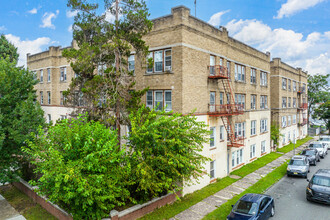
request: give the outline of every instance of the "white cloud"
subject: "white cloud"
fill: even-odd
[[[274,57],[280,57],[284,63],[285,62],[295,67],[300,67],[312,74],[319,73],[330,73],[330,31],[323,33],[315,32],[311,33],[306,36],[300,33],[295,32],[292,30],[288,30],[280,28],[276,29],[271,29],[268,25],[264,24],[260,21],[254,19],[252,20],[233,20],[228,22],[226,26],[230,35],[239,40],[258,49],[263,52],[270,51],[273,58]]]
[[[76,16],[78,14],[78,10],[69,10],[67,11],[66,12],[66,16],[69,18]]]
[[[4,31],[7,30],[5,26],[0,26],[0,31]]]
[[[110,23],[114,23],[115,21],[115,15],[110,12],[108,9],[104,14],[105,14],[105,20]],[[118,18],[119,20],[122,16],[122,14],[119,14]]]
[[[46,12],[43,16],[42,21],[42,25],[39,26],[43,28],[48,28],[55,29],[55,27],[52,23],[52,19],[54,19],[58,16],[59,12],[59,10],[56,10],[56,14],[51,12]]]
[[[72,31],[72,26],[71,24],[68,28],[68,32],[72,32],[73,30]]]
[[[294,14],[307,9],[325,1],[327,0],[287,0],[287,2],[281,6],[280,10],[277,11],[277,16],[273,18],[275,18],[280,19],[284,17],[288,17]]]
[[[29,11],[28,12],[28,13],[33,14],[37,14],[37,10],[38,12],[37,8],[34,8]]]
[[[210,24],[214,26],[219,26],[221,22],[221,19],[222,15],[223,15],[229,12],[231,10],[227,10],[225,11],[221,11],[212,15],[210,18],[211,19],[207,22]]]
[[[47,45],[49,45],[50,41],[50,38],[46,37],[36,38],[38,39],[32,40],[21,40],[20,37],[15,36],[11,34],[8,34],[4,36],[8,39],[8,41],[15,45],[18,49],[19,56],[18,65],[21,66],[23,65],[26,66],[26,54],[29,53],[33,54],[38,53],[42,51],[41,47]]]

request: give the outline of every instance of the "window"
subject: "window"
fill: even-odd
[[[128,58],[128,69],[129,71],[133,71],[134,74],[135,66],[135,55],[130,55]]]
[[[232,167],[235,167],[236,161],[236,151],[234,152],[232,152]]]
[[[293,115],[292,118],[292,124],[296,124],[296,115]]]
[[[261,119],[260,122],[260,133],[263,133],[268,131],[267,125],[268,121],[267,119]]]
[[[266,141],[262,141],[261,144],[261,153],[267,152],[266,151]]]
[[[260,98],[260,109],[267,109],[268,108],[267,101],[267,96],[261,95]]]
[[[220,57],[219,61],[219,65],[222,66],[223,66],[223,58]]]
[[[251,122],[251,136],[256,135],[256,122],[258,121],[254,120],[252,121]]]
[[[227,61],[227,70],[228,78],[230,79],[231,66],[230,61]]]
[[[297,90],[296,86],[296,82],[294,80],[292,83],[293,91],[296,91]]]
[[[291,134],[292,133],[288,132],[288,140],[290,143],[291,139]]]
[[[254,158],[255,157],[256,149],[256,145],[254,144],[250,146],[250,159]]]
[[[50,82],[51,82],[51,70],[49,67],[47,70],[47,81]]]
[[[251,81],[250,79],[251,84],[256,84],[256,69],[252,68],[251,69]]]
[[[292,105],[294,109],[296,106],[296,98],[293,98],[293,102]]]
[[[244,82],[245,82],[245,66],[237,64],[235,64],[235,81]]]
[[[67,79],[66,67],[61,67],[60,70],[60,81],[66,81]]]
[[[263,86],[267,86],[268,85],[267,78],[267,73],[262,71],[260,73],[260,85]]]
[[[256,108],[256,97],[258,96],[254,95],[251,95],[251,110],[255,110]]]
[[[210,178],[213,179],[215,178],[215,161],[211,161],[210,164]]]
[[[36,80],[37,80],[37,72],[35,71],[31,72],[33,73],[33,79]]]
[[[230,98],[231,98],[230,94],[228,93],[226,94],[227,104],[230,104],[231,102]]]
[[[235,123],[235,138],[240,137],[244,138],[245,136],[245,122],[241,123]]]
[[[146,96],[146,107],[152,108],[156,108],[156,110],[160,110],[171,111],[172,109],[172,91],[170,90],[148,90]]]
[[[291,108],[291,97],[289,97],[288,100],[288,108]]]
[[[172,59],[171,50],[169,49],[170,50],[165,50],[165,71],[171,71],[172,67],[171,69],[172,65]]]
[[[66,101],[66,97],[64,96],[63,91],[60,91],[60,105],[64,105]]]
[[[220,140],[224,140],[224,126],[220,126]]]
[[[40,83],[44,82],[43,81],[43,70],[40,70]]]
[[[153,54],[151,51],[147,56],[147,73],[152,73],[153,71],[153,65],[149,63],[150,58],[152,61],[153,55]]]
[[[291,80],[288,80],[288,90],[291,91]]]
[[[283,145],[285,145],[286,142],[285,135],[283,135],[282,144]]]
[[[43,99],[44,99],[43,95],[43,91],[40,91],[40,104],[44,104]]]
[[[245,108],[245,95],[243,94],[235,94],[235,104],[238,104],[242,106],[244,110]]]
[[[291,116],[288,116],[288,126],[292,125],[291,124]]]
[[[282,116],[282,126],[283,128],[286,127],[287,123],[286,125],[286,116]]]
[[[154,69],[155,67],[154,71],[157,72],[162,72],[163,70],[163,51],[155,51],[154,54]]]
[[[216,128],[215,127],[211,127],[210,130],[211,131],[210,138],[210,147],[214,147],[215,145],[215,133],[216,135],[215,131],[216,133]]]
[[[97,69],[98,75],[102,75],[101,76],[103,75],[105,70],[106,70],[106,65],[104,64],[98,64]]]
[[[51,123],[51,114],[48,114],[48,123]]]
[[[287,98],[286,97],[282,97],[282,108],[286,108],[287,104]]]
[[[243,149],[239,149],[241,150],[238,150],[232,153],[232,167],[234,167],[242,163],[243,161]]]
[[[74,102],[76,106],[82,106],[84,105],[83,94],[80,90],[80,93],[79,91],[75,91],[74,98]]]
[[[222,92],[220,92],[220,104],[223,105],[224,103],[224,93]]]
[[[67,119],[67,115],[60,115],[60,119],[62,120]]]
[[[286,91],[287,85],[287,79],[283,78],[282,79],[282,89],[285,89]]]
[[[51,95],[50,91],[47,92],[48,100],[48,104],[51,104]]]

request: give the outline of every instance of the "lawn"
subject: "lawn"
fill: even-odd
[[[30,198],[15,187],[11,185],[7,185],[5,186],[1,186],[0,188],[0,192],[3,197],[22,215],[28,220],[36,220],[45,219],[56,220],[56,218],[54,217],[39,205],[37,204]]]
[[[287,163],[283,163],[280,167],[277,168],[266,176],[261,179],[255,184],[250,187],[240,194],[234,197],[230,200],[229,200],[214,211],[210,213],[202,219],[226,219],[226,218],[229,214],[231,210],[233,205],[237,202],[239,198],[248,193],[263,193],[271,186],[283,177],[286,173],[286,171]]]
[[[286,153],[292,150],[293,150],[294,146],[294,144],[292,143],[289,144],[281,148],[278,148],[277,151],[279,152]],[[303,144],[312,139],[314,138],[309,136],[305,138],[300,140],[297,140],[297,144],[296,142],[295,147],[297,147]]]

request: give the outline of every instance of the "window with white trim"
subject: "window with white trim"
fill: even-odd
[[[155,51],[154,54],[154,72],[163,72],[163,51]]]
[[[282,140],[282,145],[285,145],[286,144],[286,140],[285,135],[283,135]]]
[[[48,104],[51,104],[51,92],[49,90],[47,93],[48,100]]]
[[[252,120],[251,123],[251,136],[256,135],[256,125],[257,121],[256,120]]]
[[[43,70],[40,70],[40,83],[43,83]]]
[[[220,128],[220,140],[224,140],[224,126],[221,125]]]
[[[172,60],[171,49],[168,49],[164,51],[165,57],[165,71],[171,71],[172,69]]]
[[[250,83],[252,84],[256,84],[256,69],[252,68],[251,68]]]
[[[291,116],[288,116],[288,126],[291,126]]]
[[[51,120],[51,114],[48,114],[48,118],[46,119],[48,119],[48,123],[51,123],[52,118]]]
[[[243,106],[243,109],[245,109],[245,94],[235,94],[235,104],[239,104]]]
[[[282,97],[282,108],[286,108],[287,106],[287,98],[286,97]]]
[[[153,56],[153,52],[150,52],[147,56],[147,68],[146,72],[148,73],[152,73],[153,71],[153,65],[149,63],[150,58],[152,61]]]
[[[230,74],[231,70],[231,66],[230,61],[227,61],[227,74],[230,81],[231,77]]]
[[[288,103],[288,108],[291,108],[291,97],[288,98],[288,102],[287,105]]]
[[[239,149],[241,150],[238,150],[234,152],[232,152],[232,167],[234,167],[242,163],[243,161],[243,149]]]
[[[99,75],[103,75],[105,70],[106,70],[106,64],[99,64],[97,67],[98,76]]]
[[[235,64],[235,81],[244,82],[245,82],[245,66],[239,64]]]
[[[236,139],[238,137],[244,137],[242,138],[246,137],[245,134],[245,122],[241,122],[243,123],[235,123],[235,135]]]
[[[267,86],[268,84],[267,76],[267,72],[260,71],[260,85],[263,86]]]
[[[44,101],[43,92],[44,91],[40,91],[40,103],[41,105],[44,104],[43,99]]]
[[[267,122],[268,124],[268,119],[261,119],[260,122],[260,133],[263,133],[268,131]]]
[[[256,103],[257,95],[251,95],[251,110],[255,110],[256,108]]]
[[[61,67],[60,70],[60,81],[66,81],[67,80],[67,76],[66,67]]]
[[[260,98],[260,109],[267,109],[268,107],[267,100],[267,96],[263,95],[261,95]]]
[[[211,148],[215,146],[215,140],[216,128],[214,127],[210,127],[210,146]]]
[[[288,79],[288,90],[291,91],[291,81],[292,80]]]
[[[170,90],[148,90],[146,94],[146,107],[152,108],[156,108],[156,110],[160,110],[171,111],[172,109],[172,91]]]
[[[296,124],[296,115],[292,115],[292,124]]]
[[[297,91],[296,82],[297,81],[293,81],[292,84],[293,90],[294,92]]]
[[[287,79],[286,78],[282,78],[282,89],[285,89],[286,91],[287,85]]]
[[[254,145],[250,145],[250,159],[254,158],[256,154],[256,144],[252,144]]]
[[[47,81],[50,82],[51,82],[51,70],[49,67],[47,70]]]
[[[163,95],[163,91],[158,91],[157,89],[154,93],[154,106],[156,109],[157,110],[162,110],[163,108],[163,103],[164,105],[163,98],[164,98]]]
[[[135,55],[130,55],[128,58],[128,69],[129,71],[133,71],[134,74],[135,68]]]
[[[291,139],[291,134],[289,130],[288,135],[288,140],[290,143]]]
[[[215,161],[216,160],[210,162],[210,178],[213,179],[215,178]]]
[[[220,92],[220,104],[223,105],[224,103],[224,93],[222,92]]]
[[[265,153],[266,151],[266,141],[262,141],[261,144],[261,153]]]
[[[215,56],[214,55],[210,55],[210,75],[215,75]]]
[[[293,100],[292,107],[295,108],[296,108],[296,98],[293,98]]]
[[[172,91],[168,90],[166,91],[165,92],[165,111],[171,111],[172,109]]]
[[[285,128],[287,125],[286,116],[282,116],[282,128]]]

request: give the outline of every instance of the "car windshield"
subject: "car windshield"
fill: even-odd
[[[312,182],[313,184],[323,186],[330,187],[330,179],[329,177],[319,176],[314,176],[312,180]]]
[[[322,148],[322,145],[320,144],[310,144],[309,147],[312,148]]]
[[[300,166],[305,166],[305,162],[302,160],[291,160],[289,163],[289,165]]]
[[[258,208],[258,204],[256,203],[251,202],[247,201],[239,200],[235,206],[234,205],[233,212],[242,213],[240,214],[255,215],[257,212]]]
[[[321,141],[330,141],[330,138],[320,138]]]
[[[313,151],[304,151],[300,154],[310,156],[315,155],[315,152]]]

